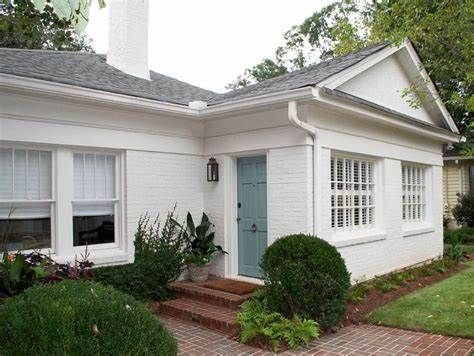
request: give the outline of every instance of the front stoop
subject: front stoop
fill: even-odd
[[[160,312],[183,320],[195,322],[204,327],[234,336],[238,331],[239,327],[235,320],[238,312],[238,306],[251,297],[250,294],[244,295],[239,295],[208,288],[198,284],[189,282],[175,282],[171,286],[178,294],[179,298],[160,303],[159,310]]]

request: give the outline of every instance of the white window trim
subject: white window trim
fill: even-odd
[[[46,151],[51,153],[51,199],[36,199],[32,200],[26,199],[0,199],[0,204],[16,204],[20,205],[31,204],[43,204],[50,203],[50,247],[48,248],[20,250],[24,253],[30,253],[38,250],[40,253],[53,255],[55,254],[56,238],[56,213],[55,215],[57,201],[56,194],[56,174],[55,176],[56,168],[56,159],[55,150],[49,147],[46,147],[42,145],[33,144],[9,143],[4,143],[0,142],[0,148],[16,150],[29,150]],[[16,252],[15,250],[10,252]]]
[[[72,188],[72,193],[70,202],[71,208],[71,226],[72,224],[72,207],[74,203],[114,203],[114,242],[110,243],[97,244],[85,246],[73,246],[72,235],[72,229],[71,232],[71,242],[72,250],[75,255],[84,253],[86,250],[91,251],[113,250],[120,251],[127,250],[124,237],[125,228],[124,227],[124,181],[123,169],[124,165],[122,153],[117,151],[80,148],[82,149],[77,149],[71,150],[71,159],[73,163],[75,153],[84,154],[104,155],[115,156],[115,169],[114,173],[115,179],[115,190],[114,192],[115,198],[93,199],[74,199],[74,188]],[[72,179],[71,184],[73,187],[74,181],[74,175],[72,172]]]
[[[384,196],[383,181],[384,177],[383,172],[383,166],[384,160],[377,157],[361,154],[335,150],[330,150],[329,161],[334,157],[367,161],[373,163],[374,201],[374,220],[371,226],[362,227],[358,227],[352,230],[332,228],[331,223],[331,212],[332,208],[330,199],[332,195],[331,182],[331,168],[329,163],[328,174],[329,183],[328,187],[329,191],[327,196],[329,200],[327,207],[329,208],[328,223],[328,238],[335,245],[339,247],[351,246],[353,245],[378,241],[386,239],[387,235],[384,225],[384,207],[383,200]]]
[[[419,163],[406,161],[402,161],[400,168],[400,178],[402,178],[403,170],[403,165],[424,168],[425,200],[425,206],[424,219],[420,220],[409,220],[403,219],[403,201],[401,196],[400,199],[400,216],[402,223],[402,236],[404,237],[417,236],[436,231],[435,230],[432,213],[432,204],[433,202],[432,197],[433,191],[432,187],[433,181],[433,170],[431,166],[424,165]],[[404,194],[403,189],[402,180],[400,180],[401,193]]]

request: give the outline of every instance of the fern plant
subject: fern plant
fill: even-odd
[[[237,317],[237,321],[240,325],[241,330],[240,337],[241,342],[246,343],[261,338],[267,342],[276,353],[279,350],[283,341],[291,348],[295,348],[303,344],[307,345],[311,340],[319,336],[320,329],[318,323],[312,320],[303,319],[296,315],[289,319],[277,312],[272,312],[268,306],[264,298],[260,298],[260,296],[256,296],[241,305],[241,311]]]

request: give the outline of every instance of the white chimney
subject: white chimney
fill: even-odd
[[[109,47],[107,57],[107,63],[128,74],[150,80],[148,65],[148,17],[149,5],[148,0],[111,0],[106,3],[109,8]]]

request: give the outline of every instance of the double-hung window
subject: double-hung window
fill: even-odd
[[[116,189],[116,156],[112,155],[89,153],[74,153],[73,158],[74,179],[73,222],[73,246],[80,246],[111,243],[115,242],[115,219],[118,199]]]
[[[51,215],[53,202],[52,183],[52,151],[11,148],[0,148],[0,237],[5,241],[0,241],[1,247],[6,246],[7,250],[22,250],[46,248],[51,248]]]
[[[425,220],[426,214],[426,167],[402,163],[402,217],[405,222],[417,222]]]
[[[335,230],[352,230],[362,228],[366,228],[374,226],[375,220],[375,197],[374,162],[370,160],[340,156],[333,156],[331,159],[331,227]]]

